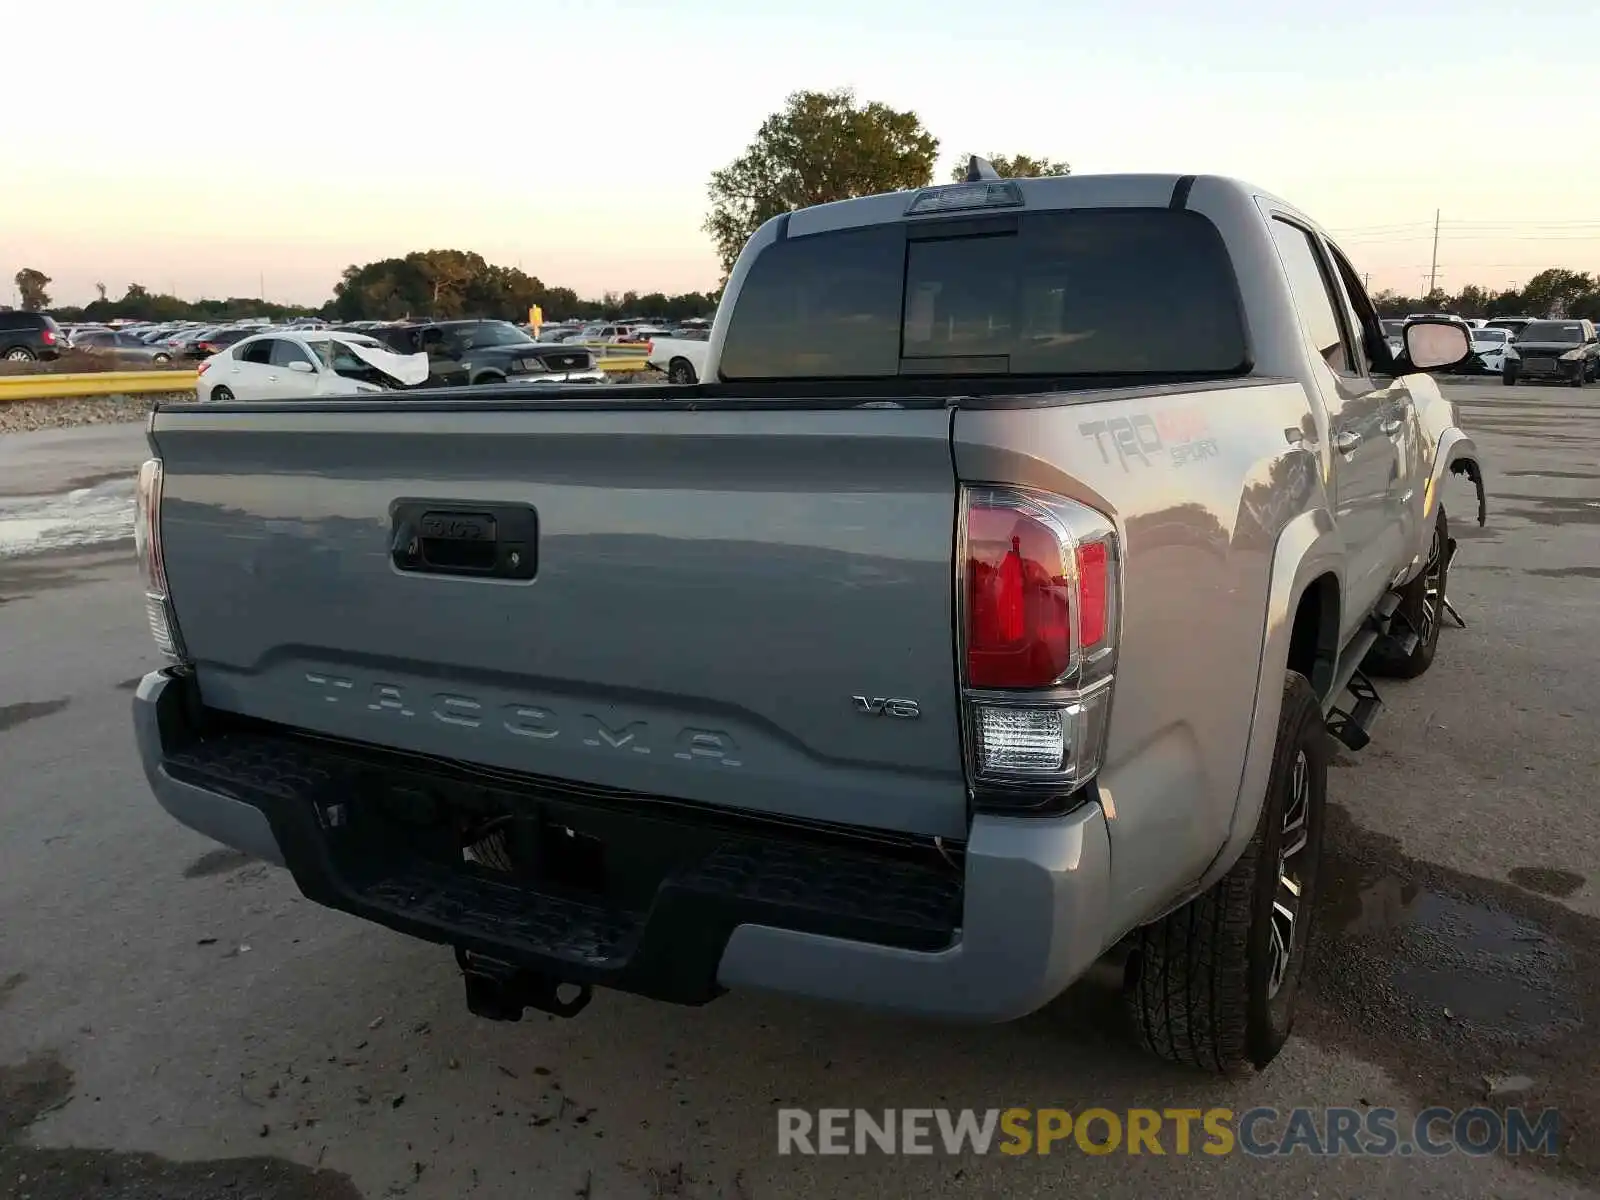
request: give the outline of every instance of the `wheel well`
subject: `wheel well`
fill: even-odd
[[[1338,580],[1331,574],[1324,574],[1311,582],[1302,594],[1296,610],[1291,635],[1287,668],[1306,676],[1319,698],[1324,699],[1333,682],[1338,653],[1339,601]]]
[[[473,386],[486,384],[503,383],[508,379],[504,374],[497,371],[484,371],[473,376],[470,382]]]

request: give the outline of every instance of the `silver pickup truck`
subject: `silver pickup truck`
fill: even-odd
[[[308,898],[455,950],[473,1012],[497,1019],[578,1011],[598,985],[691,1005],[749,987],[982,1022],[1014,1019],[1044,1006],[1105,956],[1118,963],[1143,1042],[1167,1058],[1226,1072],[1264,1066],[1287,1039],[1316,895],[1330,733],[1359,748],[1379,707],[1372,675],[1419,676],[1434,657],[1452,548],[1443,495],[1452,471],[1483,487],[1475,446],[1427,371],[1467,359],[1467,339],[1448,322],[1410,321],[1398,362],[1352,265],[1312,220],[1277,198],[1225,177],[1140,175],[1001,180],[975,159],[968,182],[821,206],[774,218],[752,237],[730,278],[709,345],[705,381],[689,387],[467,388],[359,399],[159,406],[138,490],[148,625],[171,665],[143,679],[133,704],[138,742],[156,798],[181,823],[287,869]]]

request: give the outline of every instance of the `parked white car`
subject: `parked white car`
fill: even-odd
[[[697,338],[663,337],[651,339],[646,354],[646,361],[652,366],[667,373],[669,383],[676,384],[695,384],[703,379],[709,341]]]
[[[1504,368],[1508,347],[1513,336],[1509,330],[1498,328],[1481,327],[1471,330],[1471,350],[1481,360],[1485,372],[1492,374],[1501,374]]]
[[[282,331],[250,336],[199,363],[198,398],[204,402],[293,400],[375,393],[422,384],[429,377],[429,359],[425,353],[398,354],[367,335],[316,330]]]

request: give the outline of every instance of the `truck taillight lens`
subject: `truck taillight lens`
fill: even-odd
[[[134,532],[136,551],[142,570],[147,620],[151,634],[162,654],[175,664],[187,662],[170,599],[163,556],[160,530],[163,475],[163,468],[160,459],[149,459],[142,466],[138,476]]]
[[[1112,688],[1120,612],[1120,548],[1113,521],[1097,511],[1062,497],[1019,487],[979,486],[963,490],[963,699],[968,725],[969,768],[976,794],[987,788],[1023,789],[1013,800],[1023,808],[1037,802],[1040,788],[1049,793],[1069,792],[1091,779],[1100,766]]]

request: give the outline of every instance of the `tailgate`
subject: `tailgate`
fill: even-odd
[[[952,627],[952,555],[957,501],[945,410],[566,411],[562,410],[160,412],[152,437],[166,466],[161,536],[177,619],[206,705],[330,735],[522,772],[772,814],[948,837],[965,836],[966,812]],[[531,580],[431,573],[430,562],[471,561],[481,548],[441,541],[419,569],[407,569],[395,528],[425,512],[459,514],[427,528],[469,539],[489,536],[529,541]]]

